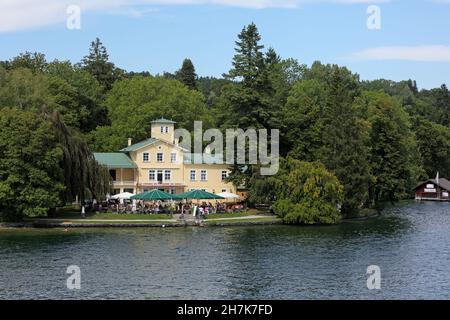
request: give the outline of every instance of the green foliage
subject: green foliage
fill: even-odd
[[[241,79],[242,83],[245,87],[257,87],[260,81],[260,76],[264,69],[264,56],[261,50],[265,47],[260,44],[261,37],[255,24],[252,23],[243,28],[241,32],[238,36],[239,41],[236,41],[235,55],[232,62],[233,67],[228,73],[227,77],[234,80]]]
[[[125,76],[123,70],[116,68],[114,64],[109,61],[109,56],[105,47],[102,43],[99,38],[96,38],[91,44],[90,50],[88,55],[83,58],[81,64],[82,68],[94,76],[101,85],[107,91],[111,89],[115,81]]]
[[[425,174],[424,178],[434,177],[438,170],[440,173],[441,177],[450,177],[450,128],[445,126],[434,123],[419,116],[418,116],[413,119],[413,127],[415,132]]]
[[[53,102],[48,89],[48,84],[45,75],[39,73],[34,75],[30,69],[22,68],[13,69],[9,71],[0,68],[0,108],[5,107],[16,107],[22,110],[32,111],[36,112],[42,110],[44,106],[49,106]]]
[[[24,216],[37,216],[46,214],[48,210],[60,204],[60,194],[64,189],[62,173],[59,166],[62,156],[62,151],[50,128],[50,124],[34,113],[11,108],[4,108],[0,114],[0,218],[7,220],[16,220]]]
[[[185,84],[188,88],[192,90],[196,90],[197,88],[197,75],[195,71],[195,67],[190,59],[185,59],[183,62],[181,69],[176,72],[176,79]]]
[[[103,98],[102,87],[94,77],[86,71],[73,66],[70,62],[53,61],[47,65],[47,71],[49,78],[50,93],[54,96],[56,105],[55,109],[60,111],[64,118],[65,123],[71,127],[77,128],[84,132],[89,132],[93,130],[98,126],[107,125],[109,122],[107,110],[101,103]]]
[[[11,69],[22,68],[26,68],[30,70],[35,73],[38,72],[44,72],[47,66],[47,62],[44,54],[36,52],[32,53],[27,51],[27,52],[19,54],[19,55],[11,60],[7,66]]]
[[[369,139],[368,144],[370,151],[369,161],[370,160],[371,173],[373,177],[370,188],[370,195],[372,203],[375,204],[381,201],[394,201],[405,198],[410,194],[412,189],[417,183],[421,174],[420,161],[414,133],[411,128],[410,120],[409,116],[400,104],[398,100],[380,92],[366,92],[354,102],[362,112],[369,123]]]
[[[232,81],[225,79],[219,79],[212,77],[200,77],[197,81],[197,86],[199,91],[202,92],[206,100],[206,105],[209,107],[213,106],[217,101],[221,94],[222,89],[225,85],[230,83]]]
[[[137,142],[149,137],[151,121],[158,118],[163,117],[177,121],[177,126],[192,131],[194,121],[201,119],[206,127],[211,124],[211,119],[205,106],[202,94],[196,91],[190,90],[180,82],[159,77],[133,77],[135,78],[118,81],[112,90],[107,94],[104,104],[108,109],[111,121],[111,126],[98,127],[90,136],[93,149],[97,151],[116,151],[126,146],[127,138],[131,138]]]
[[[365,136],[364,127],[355,109],[352,105],[354,100],[359,94],[358,77],[346,69],[335,66],[325,66],[316,62],[306,75],[307,79],[294,86],[285,108],[287,136],[291,144],[291,155],[298,159],[321,162],[338,177],[345,189],[345,200],[343,206],[343,212],[349,215],[353,214],[368,201],[368,189],[370,178],[369,171],[368,152],[365,142]]]
[[[321,163],[313,162],[314,163],[298,161],[292,158],[287,158],[282,164],[282,169],[276,177],[270,177],[266,179],[266,188],[261,188],[261,182],[259,182],[260,187],[252,190],[253,194],[263,193],[272,190],[275,194],[277,199],[273,205],[273,209],[286,223],[295,224],[330,224],[337,223],[341,218],[340,210],[343,200],[343,187],[335,176],[330,172]]]
[[[342,205],[342,215],[352,215],[363,208],[376,206],[382,201],[396,201],[410,196],[412,187],[420,180],[434,176],[438,170],[443,177],[450,177],[450,93],[446,86],[429,90],[419,90],[414,80],[396,82],[388,80],[360,81],[358,75],[343,67],[315,62],[309,68],[293,59],[282,59],[272,47],[265,51],[255,23],[244,27],[238,36],[231,70],[221,79],[197,76],[192,62],[187,58],[178,72],[154,76],[147,72],[125,72],[111,63],[106,49],[98,38],[91,44],[90,52],[79,64],[73,65],[67,61],[47,62],[43,54],[26,52],[7,61],[0,61],[0,105],[1,117],[17,122],[19,118],[24,122],[18,129],[30,132],[29,128],[38,128],[37,140],[17,134],[37,148],[43,157],[48,153],[52,161],[58,158],[58,170],[47,172],[37,156],[36,168],[43,170],[43,199],[34,199],[38,208],[32,212],[25,207],[30,203],[21,192],[20,177],[34,186],[36,173],[29,166],[22,171],[14,167],[10,178],[4,171],[8,162],[19,160],[19,155],[1,150],[3,170],[0,174],[0,199],[4,208],[11,199],[24,204],[11,214],[41,214],[60,200],[69,200],[77,195],[82,198],[91,194],[99,199],[110,187],[108,172],[96,163],[87,145],[97,151],[116,151],[124,147],[129,136],[136,142],[149,137],[151,119],[163,117],[177,121],[179,127],[191,130],[194,120],[203,120],[204,129],[214,126],[222,128],[275,128],[281,130],[281,156],[286,157],[277,176],[260,177],[257,165],[234,165],[229,180],[237,185],[244,183],[250,188],[249,198],[251,203],[273,203],[276,211],[289,223],[335,223],[341,215],[337,208]],[[5,138],[16,134],[14,128],[7,126],[0,131]],[[14,138],[9,146],[9,151],[20,145]],[[59,193],[58,199],[52,198],[57,189]],[[16,119],[10,110],[16,110],[18,114]]]

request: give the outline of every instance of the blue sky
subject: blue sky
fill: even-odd
[[[199,75],[219,76],[229,70],[234,52],[234,42],[243,26],[253,21],[257,24],[266,47],[273,46],[283,58],[291,57],[309,65],[316,60],[348,66],[351,70],[360,74],[362,79],[385,78],[395,80],[416,79],[420,88],[438,87],[443,83],[450,84],[450,0],[321,0],[317,1],[307,0],[113,0],[3,0],[0,4],[0,59],[5,60],[27,50],[43,52],[51,60],[55,58],[77,62],[87,53],[90,42],[98,35],[108,49],[112,61],[118,66],[130,71],[149,71],[154,74],[166,71],[172,72],[179,68],[183,59],[187,57],[192,59]],[[67,15],[66,10],[69,4],[78,4],[81,9],[81,29],[69,30],[66,26]],[[369,16],[367,9],[369,5],[378,5],[381,13],[381,30],[368,30],[366,23]]]

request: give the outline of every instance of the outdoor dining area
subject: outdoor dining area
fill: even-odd
[[[166,214],[171,216],[175,214],[179,214],[183,216],[187,214],[203,216],[210,214],[231,213],[244,211],[244,205],[235,203],[240,196],[227,192],[217,194],[211,193],[201,190],[193,190],[179,194],[170,194],[158,189],[154,189],[140,194],[134,194],[126,192],[114,195],[109,197],[107,210],[117,214]]]

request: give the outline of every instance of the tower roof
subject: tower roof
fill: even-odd
[[[151,121],[152,124],[174,124],[177,122],[163,118],[162,118],[155,120]]]

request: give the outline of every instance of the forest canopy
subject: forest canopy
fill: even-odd
[[[292,58],[281,58],[274,48],[265,48],[257,27],[253,22],[243,28],[237,38],[232,66],[222,77],[198,77],[193,60],[187,58],[180,63],[180,69],[160,74],[126,71],[116,66],[110,59],[106,48],[98,38],[93,41],[85,57],[78,63],[57,60],[47,61],[44,54],[26,52],[0,63],[0,122],[5,123],[0,128],[0,211],[4,215],[12,210],[9,202],[23,203],[13,214],[20,215],[41,215],[76,196],[87,194],[101,198],[109,189],[108,173],[93,160],[92,152],[114,152],[126,146],[127,138],[138,141],[149,137],[150,120],[163,117],[175,120],[182,128],[191,129],[195,120],[203,120],[204,127],[229,128],[278,128],[281,133],[281,155],[284,167],[276,177],[261,177],[254,166],[235,166],[229,179],[237,185],[245,185],[250,191],[249,202],[274,204],[275,211],[290,222],[307,223],[334,223],[342,217],[356,215],[362,208],[373,208],[386,201],[393,202],[410,197],[412,188],[421,180],[435,176],[438,170],[443,177],[450,177],[450,93],[446,85],[429,90],[419,89],[416,82],[410,79],[398,82],[382,79],[363,82],[358,75],[345,67],[316,61],[310,67]],[[34,191],[45,190],[39,199]],[[24,133],[30,131],[38,133],[32,137]]]

